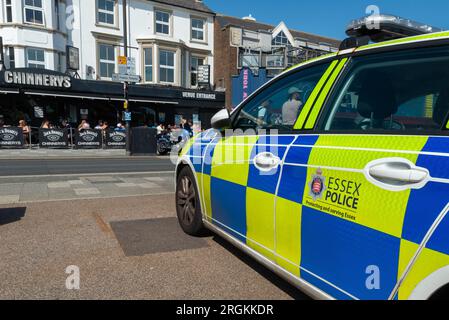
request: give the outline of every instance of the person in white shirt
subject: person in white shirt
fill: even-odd
[[[162,134],[165,129],[163,124],[159,124],[156,129],[157,130],[157,134],[158,136]]]
[[[282,108],[282,117],[284,125],[293,126],[296,122],[303,103],[301,100],[301,95],[302,91],[295,87],[293,87],[288,90],[289,98],[284,104]]]

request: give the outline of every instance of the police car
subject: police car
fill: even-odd
[[[176,169],[176,204],[180,225],[189,235],[198,235],[206,228],[220,235],[314,298],[323,299],[424,299],[449,298],[449,44],[449,32],[440,32],[358,46],[307,62],[286,71],[258,90],[230,114],[223,109],[212,120],[214,129],[205,132],[190,141],[183,151]],[[285,119],[297,108],[298,115],[294,122]]]

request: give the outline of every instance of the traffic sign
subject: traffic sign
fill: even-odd
[[[116,74],[116,73],[112,75],[112,79],[113,81],[122,82],[139,82],[141,81],[141,77],[138,75],[117,74]]]
[[[118,64],[121,65],[127,65],[127,57],[125,56],[118,56]]]

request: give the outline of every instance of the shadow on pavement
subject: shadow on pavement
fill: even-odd
[[[310,298],[295,287],[291,285],[287,282],[268,269],[246,254],[235,247],[224,239],[216,235],[213,235],[213,240],[218,244],[223,247],[237,258],[250,267],[255,271],[272,283],[291,297],[296,300],[310,300]]]
[[[17,207],[15,208],[4,208],[0,209],[0,226],[13,223],[19,221],[25,216],[26,208],[27,207]]]

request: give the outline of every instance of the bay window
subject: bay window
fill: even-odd
[[[174,83],[175,81],[175,52],[166,50],[160,50],[159,55],[159,81],[163,83]]]

